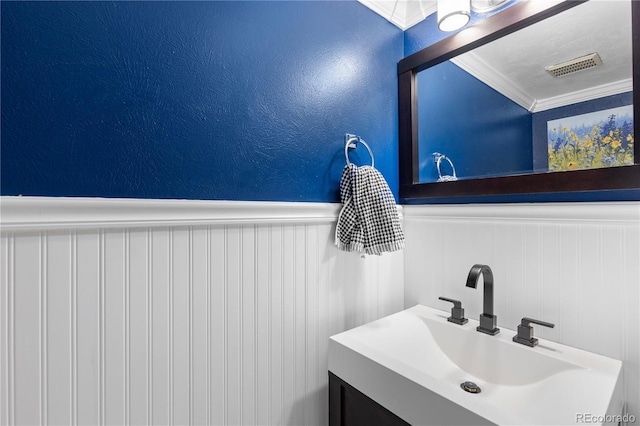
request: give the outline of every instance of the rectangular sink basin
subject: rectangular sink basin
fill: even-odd
[[[511,341],[516,332],[502,327],[498,335],[492,336],[477,332],[478,322],[473,320],[462,326],[446,321],[450,313],[419,305],[331,337],[329,344],[329,370],[412,425],[479,425],[488,424],[511,425],[575,425],[600,419],[615,425],[623,409],[621,386],[621,361],[542,339],[536,347],[528,347]],[[480,387],[480,393],[468,393],[460,385],[465,382],[471,382]]]

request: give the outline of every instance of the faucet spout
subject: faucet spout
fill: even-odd
[[[476,264],[471,269],[467,278],[466,287],[476,288],[480,275],[483,275],[484,284],[483,295],[483,313],[489,315],[493,315],[493,274],[491,268],[487,265]]]
[[[484,285],[483,292],[483,312],[480,316],[480,326],[476,328],[479,331],[487,334],[494,335],[499,333],[499,329],[496,325],[497,321],[497,317],[493,312],[493,291],[494,287],[492,270],[488,265],[476,264],[471,269],[467,278],[466,287],[477,288],[477,283],[481,274],[483,277]]]

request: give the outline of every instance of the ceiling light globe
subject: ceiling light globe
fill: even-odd
[[[438,0],[438,8],[437,12],[438,28],[442,31],[450,32],[464,27],[470,20],[470,0]]]

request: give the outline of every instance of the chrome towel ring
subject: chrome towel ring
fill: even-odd
[[[457,179],[456,171],[452,161],[445,155],[438,152],[433,153],[435,163],[436,161],[437,170],[439,177],[438,182],[456,181]],[[442,160],[446,160],[450,165],[453,175],[443,175],[441,171],[441,164]]]
[[[374,157],[372,151],[366,142],[360,137],[356,135],[347,133],[345,136],[345,156],[347,164],[351,164],[348,154],[348,149],[355,149],[357,143],[361,143],[367,150],[371,158],[371,167],[374,167]]]

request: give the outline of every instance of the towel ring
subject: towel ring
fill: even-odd
[[[438,182],[456,181],[457,179],[455,167],[450,159],[446,155],[436,152],[433,153],[435,162],[436,162],[437,170],[439,177]],[[441,170],[441,163],[443,159],[447,161],[450,165],[453,173],[453,175],[442,175]]]
[[[371,167],[374,167],[374,157],[372,151],[368,145],[363,139],[356,135],[346,133],[345,136],[345,156],[347,164],[351,164],[349,159],[348,152],[349,148],[355,149],[358,142],[365,146],[370,156],[371,160]]]

